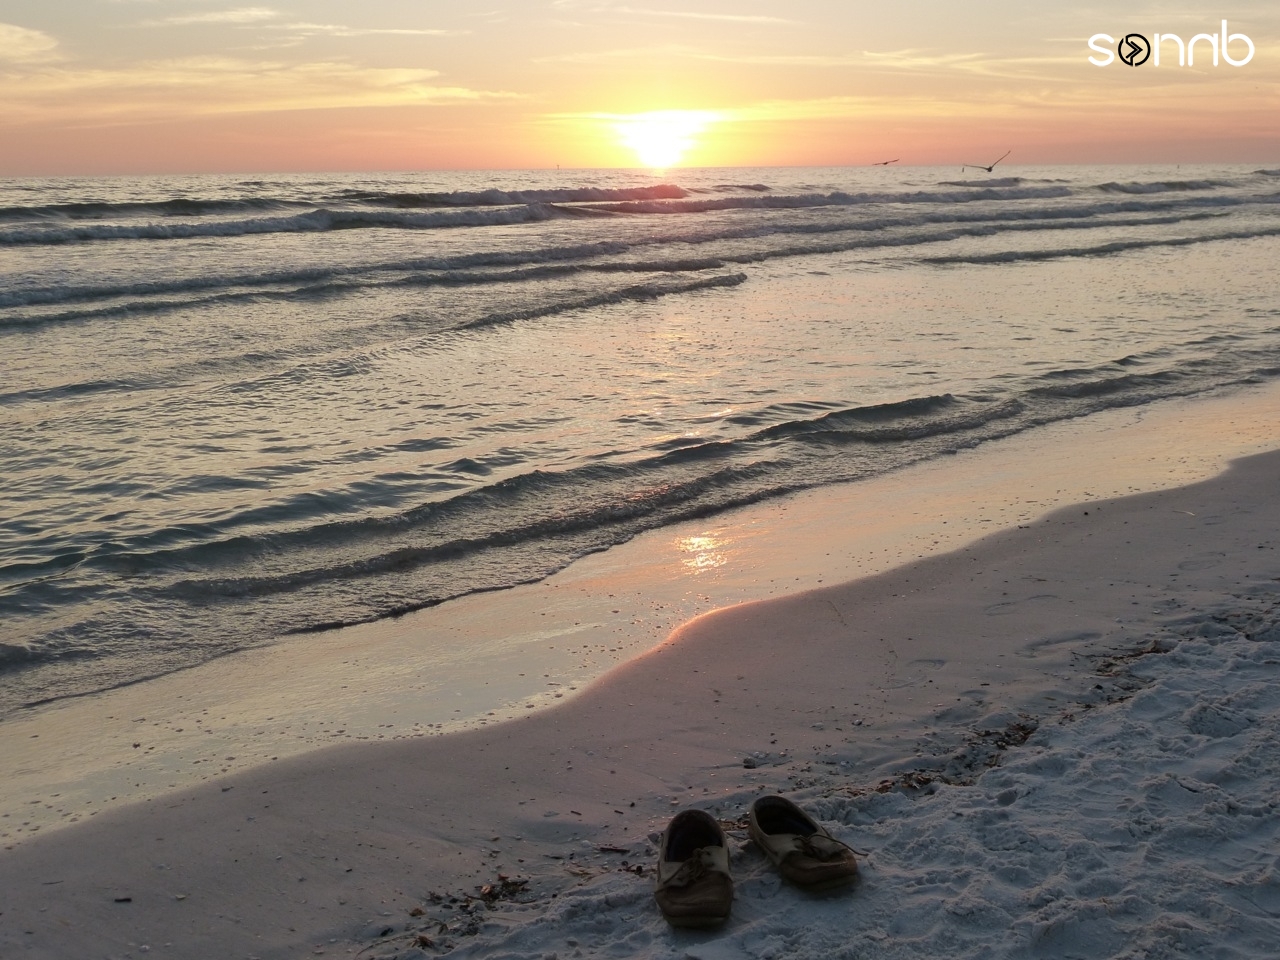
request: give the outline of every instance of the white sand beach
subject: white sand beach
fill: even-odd
[[[590,658],[525,657],[521,672],[553,674],[577,694],[560,700],[510,679],[507,717],[412,721],[443,734],[326,747],[282,730],[292,722],[371,740],[428,690],[402,656],[404,636],[450,617],[450,604],[360,634],[365,687],[397,686],[401,698],[342,694],[342,672],[287,660],[288,644],[126,690],[35,711],[5,733],[7,847],[0,852],[0,954],[6,957],[489,957],[890,957],[1267,955],[1280,940],[1280,855],[1276,854],[1280,734],[1280,452],[1273,453],[1280,391],[1268,388],[1063,424],[865,485],[803,495],[704,524],[710,530],[769,528],[702,590],[677,577],[649,577],[647,541],[590,558],[544,584],[498,595],[452,621],[463,634],[486,630],[570,638],[576,623],[603,649]],[[737,895],[729,924],[711,934],[670,931],[652,901],[653,836],[685,805],[711,810],[730,830]],[[785,884],[747,841],[742,819],[755,795],[785,793],[861,853],[861,881],[846,893],[815,898]],[[142,692],[159,715],[179,716],[199,690],[223,703],[226,773],[206,768],[136,787],[122,806],[103,791],[131,748],[120,726]],[[49,814],[35,837],[15,818],[17,781]],[[61,777],[98,816],[65,815],[49,792]],[[687,623],[654,648],[667,623],[652,604],[674,619],[745,599]],[[189,739],[173,734],[159,752],[199,761]],[[572,583],[585,599],[559,607],[549,599]],[[80,761],[98,772],[77,782],[68,771]],[[612,622],[585,615],[611,600]],[[528,626],[547,612],[565,629]],[[621,665],[588,682],[612,658]]]

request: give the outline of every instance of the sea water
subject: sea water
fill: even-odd
[[[1247,167],[1011,167],[990,172],[944,168],[877,168],[478,172],[247,177],[212,176],[0,181],[0,718],[20,707],[123,685],[294,635],[370,620],[540,578],[644,530],[809,487],[854,481],[1067,418],[1273,379],[1280,373],[1280,171]]]

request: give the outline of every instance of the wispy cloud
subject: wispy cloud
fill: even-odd
[[[0,75],[0,124],[53,120],[81,124],[147,121],[207,115],[296,110],[424,105],[518,99],[518,94],[438,84],[439,72],[427,69],[375,69],[344,62],[284,63],[221,57],[192,57],[141,63],[124,68],[35,67]]]
[[[459,31],[423,28],[395,28],[353,27],[345,25],[304,22],[281,22],[284,15],[278,11],[265,7],[243,7],[233,9],[175,16],[145,21],[144,26],[157,27],[161,26],[226,25],[238,27],[256,27],[290,34],[296,39],[311,36],[355,37],[383,35],[432,36],[456,35]]]
[[[702,51],[689,46],[670,44],[636,47],[618,48],[606,50],[597,49],[532,58],[533,63],[585,63],[629,59],[654,60],[658,58],[680,57],[701,58],[705,56]]]
[[[963,68],[983,60],[984,53],[934,55],[908,50],[881,53],[868,51],[827,54],[773,53],[721,53],[686,44],[663,44],[635,47],[588,50],[536,58],[534,62],[559,62],[582,63],[628,59],[651,60],[658,57],[669,58],[676,57],[713,62],[763,66],[831,68],[863,67],[882,67],[899,70],[929,70]]]
[[[912,49],[883,52],[864,51],[862,57],[867,61],[877,65],[909,70],[940,68],[948,68],[965,65],[982,59],[985,55],[980,53],[946,54],[940,55]]]
[[[552,7],[563,10],[569,10],[590,13],[615,13],[629,15],[636,15],[755,24],[792,24],[800,22],[773,16],[741,14],[728,14],[636,7],[592,0],[552,0]]]
[[[27,62],[47,60],[54,56],[59,42],[51,36],[40,31],[5,23],[0,23],[0,61]]]
[[[351,37],[377,35],[446,36],[459,34],[463,32],[440,29],[408,28],[355,28],[343,25],[302,23],[272,25],[272,28],[304,35],[325,35],[341,37]]]
[[[790,100],[778,99],[702,112],[719,123],[771,123],[783,121],[855,119],[876,115],[904,116],[919,113],[954,115],[954,104],[941,102],[935,98],[920,98],[913,102],[910,98],[834,96],[833,97]],[[632,116],[606,112],[589,111],[545,114],[540,121],[551,123],[582,123],[611,124]]]
[[[705,13],[688,11],[662,10],[624,6],[611,6],[602,8],[618,13],[712,21],[763,24],[792,24],[798,21],[771,16]]]
[[[168,17],[146,22],[149,26],[174,25],[222,24],[239,25],[261,23],[279,18],[282,14],[269,8],[261,7],[245,7],[234,9]]]
[[[536,58],[537,63],[576,63],[585,64],[628,60],[651,61],[679,58],[725,64],[793,69],[797,68],[836,69],[934,77],[950,73],[1016,80],[1054,81],[1063,79],[1063,72],[1079,65],[1084,56],[1065,55],[1060,52],[1042,56],[997,57],[981,52],[939,54],[914,48],[894,51],[857,51],[823,54],[783,53],[722,53],[686,44],[662,44],[646,46],[588,50]]]
[[[901,117],[924,114],[954,116],[958,102],[932,97],[911,98],[896,95],[891,97],[881,96],[836,96],[821,98],[790,100],[779,99],[764,101],[721,111],[726,122],[763,122],[865,118],[876,115],[887,115]]]
[[[697,51],[690,54],[698,59],[716,62],[761,66],[836,68],[843,67],[866,66],[868,56],[864,53],[834,54],[720,54],[703,51]]]

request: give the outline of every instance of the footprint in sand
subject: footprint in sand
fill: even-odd
[[[928,658],[910,661],[905,666],[909,672],[909,676],[894,683],[885,685],[884,689],[898,689],[918,683],[925,678],[927,673],[945,666],[947,661],[943,659],[936,659]]]
[[[990,616],[1006,615],[1016,612],[1020,606],[1031,601],[1044,600],[1055,600],[1060,599],[1055,595],[1047,594],[1029,596],[1025,598],[1017,600],[1004,601],[990,605],[984,608],[984,612]]]
[[[1186,571],[1194,571],[1212,568],[1220,564],[1225,557],[1225,553],[1219,552],[1202,554],[1182,562],[1178,565],[1178,569]]]

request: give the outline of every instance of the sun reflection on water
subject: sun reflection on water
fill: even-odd
[[[676,539],[675,544],[678,550],[687,555],[681,561],[685,567],[695,573],[701,573],[725,565],[729,559],[722,549],[726,546],[726,542],[708,533]]]

